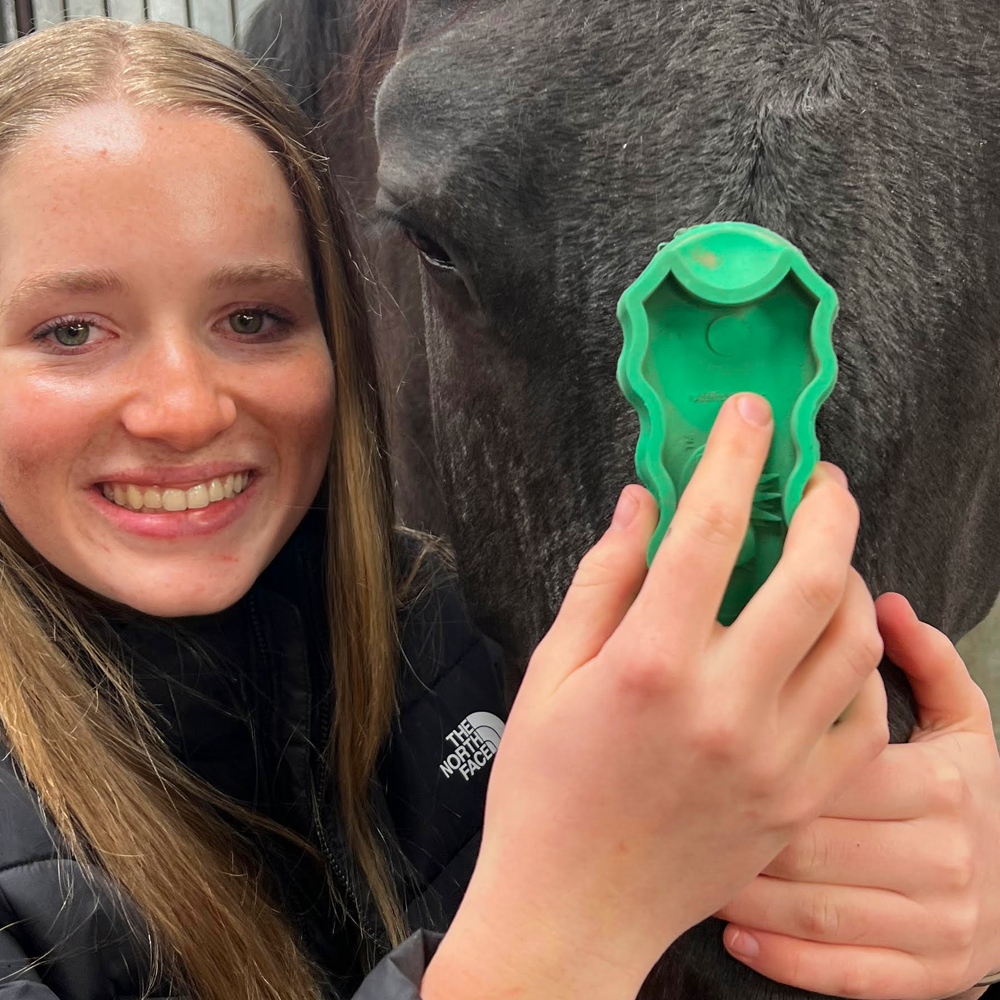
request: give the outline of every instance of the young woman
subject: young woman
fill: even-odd
[[[300,113],[240,56],[189,30],[98,19],[70,23],[15,43],[0,53],[0,705],[5,757],[0,773],[0,995],[36,1000],[192,996],[200,1000],[417,997],[629,998],[674,937],[733,898],[886,742],[884,693],[876,670],[882,648],[869,594],[850,566],[858,511],[834,470],[819,470],[794,522],[782,564],[737,626],[719,629],[714,615],[739,548],[772,429],[766,403],[747,395],[727,403],[670,535],[647,576],[644,554],[657,514],[644,490],[626,489],[609,532],[586,558],[558,620],[533,659],[499,749],[502,703],[493,648],[465,621],[457,592],[412,539],[394,533],[376,372],[352,250],[326,170]],[[478,838],[488,775],[491,786],[481,850]],[[444,939],[410,929],[448,927]]]

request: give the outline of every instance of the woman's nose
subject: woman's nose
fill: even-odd
[[[131,383],[129,397],[122,411],[122,423],[133,437],[159,441],[180,452],[193,452],[206,445],[235,422],[237,411],[235,400],[224,382],[224,362],[194,338],[180,332],[159,337],[137,356],[126,377]]]

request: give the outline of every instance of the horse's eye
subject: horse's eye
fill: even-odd
[[[446,250],[437,243],[415,230],[407,229],[406,234],[408,239],[416,248],[429,266],[440,270],[455,271],[456,267]]]

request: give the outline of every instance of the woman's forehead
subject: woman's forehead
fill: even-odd
[[[59,116],[44,131],[46,142],[58,148],[61,154],[67,157],[97,154],[111,158],[129,160],[140,154],[145,140],[144,124],[137,109],[126,103],[108,102],[75,108]]]
[[[282,257],[304,269],[307,254],[296,204],[286,180],[270,151],[249,131],[215,116],[134,109],[117,103],[76,108],[43,127],[17,147],[0,168],[0,248],[6,257],[0,287],[45,263],[47,271],[57,261],[68,266],[83,266],[102,256],[102,266],[128,259],[138,267],[169,261],[171,255],[189,254],[208,263],[220,257],[251,250]]]

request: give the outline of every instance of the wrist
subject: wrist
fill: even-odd
[[[581,1000],[626,1000],[635,996],[652,964],[639,958],[633,961],[626,948],[604,948],[598,931],[561,920],[551,912],[533,912],[527,900],[508,907],[502,897],[488,893],[480,895],[471,884],[460,908],[426,970],[420,988],[421,1000],[463,1000],[473,995],[479,1000]]]

